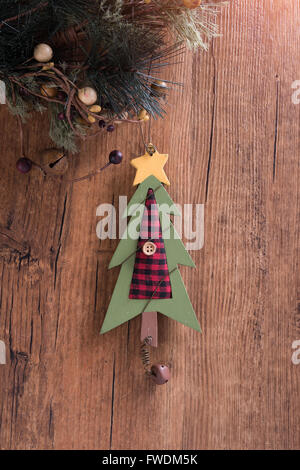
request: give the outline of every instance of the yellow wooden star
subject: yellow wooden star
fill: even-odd
[[[145,179],[151,175],[155,176],[158,180],[165,184],[170,185],[170,183],[167,177],[163,168],[168,159],[168,154],[160,154],[156,151],[152,156],[148,153],[140,157],[134,159],[130,162],[133,167],[137,170],[133,185],[134,186],[142,183]]]

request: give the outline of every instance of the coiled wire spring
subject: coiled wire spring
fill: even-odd
[[[141,344],[141,350],[140,348],[142,362],[143,362],[145,372],[148,376],[152,375],[151,368],[150,354],[149,347],[152,341],[152,337],[151,336],[147,336]]]

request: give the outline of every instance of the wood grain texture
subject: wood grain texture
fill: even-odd
[[[292,364],[292,342],[300,338],[299,291],[299,191],[300,106],[292,103],[292,82],[300,79],[299,62],[300,1],[233,0],[220,18],[223,37],[214,41],[208,53],[186,54],[185,61],[169,71],[169,78],[185,82],[185,92],[172,93],[168,118],[152,125],[152,140],[161,152],[170,153],[166,171],[171,182],[170,195],[178,203],[205,203],[205,244],[202,250],[191,253],[198,269],[181,268],[182,274],[203,330],[202,336],[165,317],[159,317],[159,347],[152,358],[166,360],[172,366],[172,378],[168,386],[156,387],[143,376],[139,355],[140,317],[100,337],[99,332],[119,270],[106,271],[118,240],[99,241],[96,236],[96,207],[103,202],[118,204],[118,195],[131,195],[134,172],[128,161],[142,154],[142,142],[137,130],[130,125],[121,125],[113,135],[104,135],[83,145],[81,153],[73,158],[68,176],[44,180],[36,171],[25,177],[14,170],[19,149],[16,137],[16,122],[4,105],[0,109],[0,179],[0,256],[1,260],[0,337],[8,347],[7,365],[0,365],[0,448],[8,449],[300,449],[300,367]],[[47,134],[47,118],[33,117],[26,128],[27,152],[38,161],[40,150],[51,144]],[[91,179],[71,185],[66,180],[84,175],[106,163],[109,150],[121,148],[126,157],[124,162]]]

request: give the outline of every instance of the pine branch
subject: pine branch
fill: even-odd
[[[70,142],[70,136],[85,136],[87,130],[74,124],[71,118],[71,107],[81,119],[87,120],[90,115],[95,118],[96,122],[102,119],[123,120],[124,111],[130,113],[131,121],[135,121],[134,117],[142,108],[155,117],[163,117],[165,113],[165,104],[158,92],[150,87],[158,80],[164,80],[161,72],[183,53],[185,44],[192,48],[200,46],[205,49],[210,39],[218,34],[216,17],[221,5],[214,3],[204,4],[196,10],[189,10],[183,7],[181,0],[153,0],[148,4],[139,0],[1,0],[0,23],[0,77],[15,94],[15,99],[10,101],[11,108],[24,117],[31,104],[34,109],[48,107],[52,122],[50,132],[56,142]],[[102,115],[93,114],[77,97],[78,88],[86,85],[94,87],[97,92],[102,110]],[[33,53],[35,46],[42,42],[49,44],[54,52],[54,65],[47,70],[33,60]],[[60,98],[45,96],[41,91],[42,86],[55,87],[66,95],[66,105]],[[55,123],[54,109],[58,113],[65,113],[66,119],[61,123]],[[174,36],[170,43],[170,30]],[[168,88],[175,84],[170,82]],[[74,144],[68,144],[70,149]],[[26,97],[22,96],[26,91]]]

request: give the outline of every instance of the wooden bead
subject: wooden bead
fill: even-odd
[[[154,364],[151,368],[151,376],[150,376],[154,382],[158,385],[161,385],[167,383],[170,379],[170,372],[169,367],[163,364]]]
[[[44,85],[43,84],[40,88],[40,91],[42,95],[46,97],[53,98],[57,95],[57,91],[58,91],[56,87],[52,87]]]
[[[89,107],[89,110],[93,113],[99,113],[101,110],[102,109],[101,106],[97,105],[92,105],[94,106]]]
[[[53,55],[53,51],[51,47],[47,44],[43,43],[41,43],[37,45],[34,50],[34,59],[38,62],[48,62],[52,59]]]
[[[96,90],[91,87],[85,87],[78,90],[78,97],[81,102],[88,106],[95,104],[97,101],[97,94]]]
[[[193,9],[199,7],[201,5],[201,1],[203,0],[183,0],[183,3],[186,8]]]

